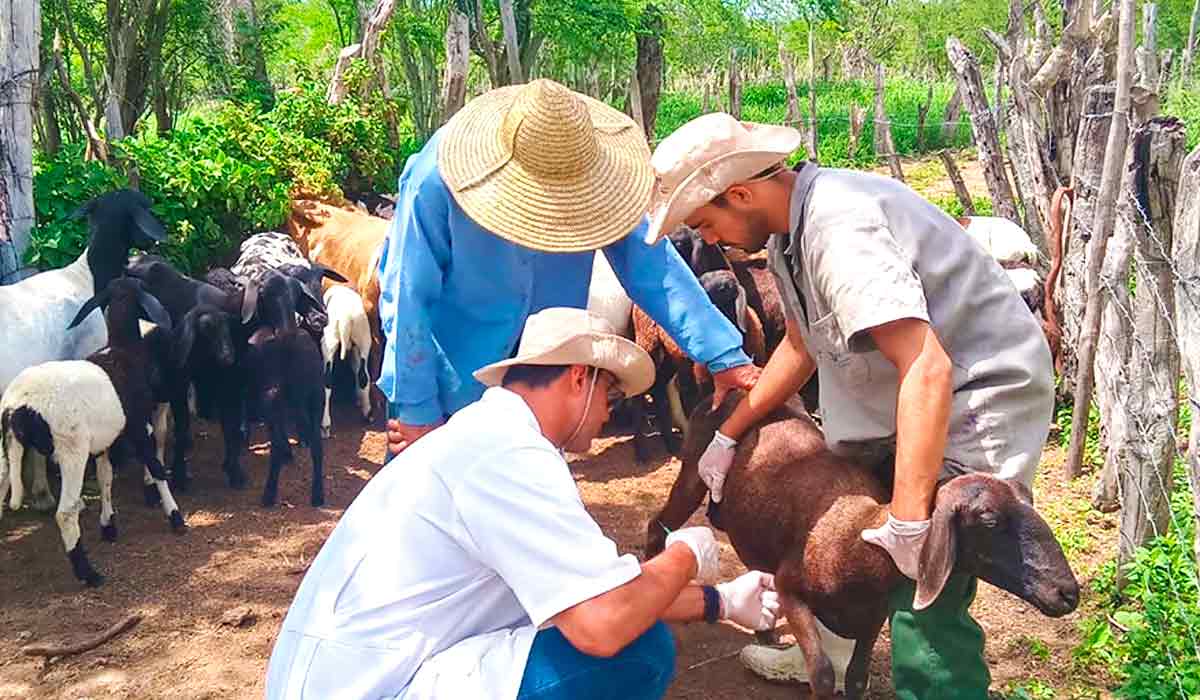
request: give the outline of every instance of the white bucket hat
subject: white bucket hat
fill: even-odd
[[[654,181],[645,135],[628,116],[602,102],[572,91],[555,81],[539,79],[526,84],[496,88],[471,100],[448,122],[438,147],[438,170],[460,208],[477,223],[504,239],[540,251],[563,253],[589,251],[606,246],[628,235],[645,215]]]
[[[657,178],[650,211],[650,221],[645,241],[651,245],[674,230],[697,209],[709,203],[731,186],[747,180],[785,159],[800,147],[803,137],[799,131],[790,127],[739,121],[727,113],[710,113],[687,122],[662,141],[654,151],[651,162]]]
[[[496,386],[501,384],[508,368],[518,365],[582,365],[604,369],[616,376],[620,388],[628,398],[645,392],[654,381],[655,369],[650,356],[636,344],[617,334],[609,322],[583,309],[563,307],[543,309],[527,318],[516,357],[485,366],[474,372],[474,377],[485,386]]]

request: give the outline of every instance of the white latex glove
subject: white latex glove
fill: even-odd
[[[745,627],[758,631],[773,629],[780,609],[779,595],[775,590],[773,575],[758,571],[751,571],[733,580],[722,583],[715,586],[721,598],[721,619],[727,619]]]
[[[710,491],[712,501],[718,503],[722,500],[723,485],[727,474],[733,463],[737,442],[717,431],[709,444],[700,458],[698,465],[699,475]]]
[[[911,579],[916,580],[919,572],[919,562],[921,550],[929,532],[931,521],[901,521],[896,519],[889,513],[887,521],[882,527],[861,531],[863,540],[881,547],[889,553],[901,573]]]
[[[697,563],[697,572],[694,579],[701,584],[709,584],[715,582],[719,574],[719,548],[712,532],[708,527],[697,526],[682,528],[670,533],[666,539],[666,547],[670,547],[675,542],[681,542],[687,545],[692,551]]]

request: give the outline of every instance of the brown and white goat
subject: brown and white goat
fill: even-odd
[[[815,618],[839,636],[857,641],[846,675],[847,697],[860,697],[865,690],[873,644],[887,616],[888,592],[903,580],[886,551],[861,539],[862,530],[882,525],[887,517],[888,490],[872,468],[830,453],[818,428],[795,398],[740,441],[717,517],[741,560],[750,568],[772,572],[789,622],[805,657],[815,697],[833,697],[835,680],[833,665],[821,647]],[[1057,617],[1076,609],[1079,586],[1052,531],[1032,506],[1027,491],[986,474],[969,474],[943,481],[937,491],[931,530],[923,550],[914,607],[921,610],[937,598],[952,572],[967,572],[1024,599],[1046,615]],[[647,557],[662,551],[667,530],[681,527],[708,492],[697,471],[698,460],[715,431],[743,394],[733,391],[715,412],[708,401],[701,401],[691,418],[682,454],[682,467],[662,512],[647,525]]]

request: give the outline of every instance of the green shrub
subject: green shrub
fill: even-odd
[[[1195,530],[1192,512],[1192,499],[1185,463],[1177,460],[1171,504],[1172,519],[1169,531],[1140,548],[1125,569],[1125,588],[1117,590],[1115,562],[1107,564],[1092,584],[1101,601],[1100,609],[1081,623],[1083,639],[1074,652],[1077,661],[1085,665],[1100,665],[1111,670],[1122,683],[1118,693],[1121,697],[1154,700],[1200,697],[1200,655],[1196,652],[1200,639],[1200,599],[1197,588],[1195,555],[1192,546]]]
[[[85,245],[87,234],[86,218],[68,222],[67,217],[83,202],[111,190],[127,186],[126,178],[117,171],[94,161],[83,161],[84,147],[82,142],[64,145],[55,159],[47,159],[39,152],[35,150],[34,165],[34,203],[37,225],[31,233],[31,243],[26,255],[27,264],[43,269],[62,267],[75,260]]]
[[[1179,117],[1186,124],[1188,136],[1188,148],[1191,149],[1200,144],[1200,83],[1194,83],[1190,85],[1176,83],[1167,90],[1162,109],[1164,114]]]

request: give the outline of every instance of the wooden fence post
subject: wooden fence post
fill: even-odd
[[[967,107],[980,160],[993,202],[993,209],[999,215],[1020,225],[1020,219],[1006,171],[1000,149],[996,125],[988,106],[976,58],[954,37],[949,37],[946,42],[947,53],[956,73],[960,91]]]
[[[865,119],[866,110],[860,105],[856,104],[850,105],[849,123],[848,157],[853,160],[859,148],[860,138]]]
[[[975,216],[976,212],[974,208],[973,200],[957,167],[948,151],[942,150],[939,155],[945,167],[947,174],[953,185],[957,196],[963,208],[963,216]]]
[[[1104,166],[1100,182],[1099,205],[1092,225],[1094,236],[1087,262],[1086,288],[1088,295],[1079,348],[1071,435],[1065,467],[1066,476],[1073,479],[1081,473],[1088,415],[1092,397],[1096,340],[1100,330],[1102,298],[1096,293],[1107,244],[1115,222],[1115,204],[1120,182],[1120,169],[1129,135],[1128,131],[1132,74],[1134,30],[1134,0],[1121,0],[1119,40],[1115,105],[1105,153]]]
[[[1187,394],[1193,416],[1187,450],[1188,473],[1193,495],[1193,511],[1197,525],[1194,549],[1200,567],[1200,410],[1196,407],[1200,398],[1200,146],[1185,159],[1180,177],[1173,230],[1174,236],[1173,255],[1177,276],[1174,290],[1177,319],[1177,342],[1187,386]]]
[[[729,56],[729,113],[736,119],[741,119],[742,103],[742,85],[739,67],[736,53],[736,49],[731,48]]]
[[[877,63],[875,79],[875,108],[874,117],[875,121],[874,140],[875,155],[886,157],[890,168],[892,177],[903,182],[904,176],[892,136],[890,122],[886,115],[884,100],[884,68],[882,63]]]
[[[1186,134],[1182,123],[1173,118],[1157,118],[1138,129],[1133,138],[1134,181],[1137,198],[1129,204],[1136,247],[1134,253],[1137,283],[1132,306],[1134,316],[1130,351],[1130,390],[1124,393],[1124,403],[1128,416],[1125,443],[1119,451],[1123,455],[1121,480],[1123,497],[1118,565],[1131,561],[1135,550],[1154,537],[1167,533],[1171,515],[1170,504],[1178,412],[1179,355],[1173,332],[1175,320],[1174,277],[1170,258],[1173,242],[1173,218],[1181,165],[1186,147]]]

